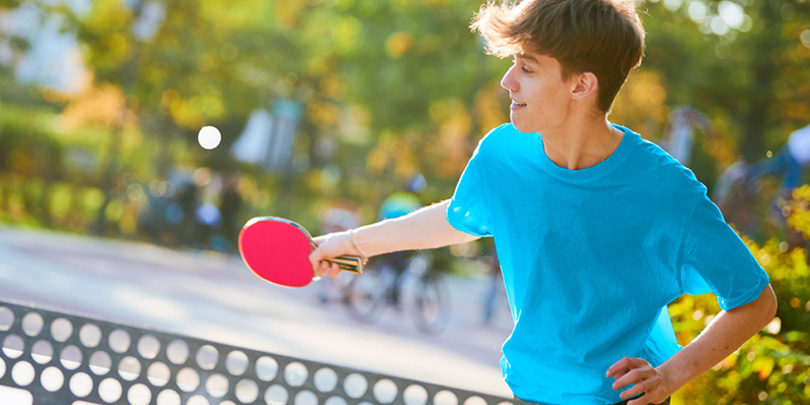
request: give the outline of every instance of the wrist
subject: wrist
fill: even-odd
[[[355,233],[356,229],[352,229],[347,232],[349,243],[360,259],[364,266],[368,261],[367,257],[357,244],[354,238]]]
[[[672,358],[659,366],[656,369],[664,380],[667,391],[671,394],[673,393],[689,382],[694,377],[691,377],[685,367],[680,367],[672,362]]]

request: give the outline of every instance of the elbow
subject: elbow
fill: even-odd
[[[763,292],[759,300],[761,303],[761,311],[763,319],[764,324],[767,325],[776,316],[778,307],[777,299],[771,285],[768,285]]]
[[[777,299],[774,292],[770,286],[770,284],[767,289],[768,293],[771,298],[771,308],[769,313],[771,318],[775,317],[777,313],[778,306]]]
[[[773,320],[776,315],[778,306],[776,297],[772,288],[769,284],[757,299],[741,307],[730,310],[736,312],[746,313],[747,320],[752,326],[756,325],[760,329],[764,328]]]

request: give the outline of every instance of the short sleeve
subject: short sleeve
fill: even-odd
[[[458,182],[453,196],[448,207],[446,215],[449,223],[455,228],[463,232],[480,237],[492,236],[491,223],[491,213],[488,209],[487,197],[488,193],[486,178],[488,138],[497,128],[481,140],[468,163]]]
[[[769,276],[757,262],[743,241],[725,221],[719,209],[704,194],[695,208],[685,236],[681,259],[681,274],[684,292],[694,295],[712,292],[716,295],[720,306],[724,310],[729,310],[749,303],[758,298],[769,283]]]

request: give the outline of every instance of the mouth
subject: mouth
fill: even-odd
[[[520,107],[524,107],[528,104],[521,102],[520,102],[516,100],[512,100],[512,108]]]

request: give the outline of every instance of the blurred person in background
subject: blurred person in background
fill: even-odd
[[[780,180],[779,189],[772,198],[770,208],[766,216],[768,220],[778,228],[786,231],[789,245],[794,247],[804,245],[804,236],[798,231],[787,226],[786,220],[789,215],[789,210],[784,210],[792,199],[793,190],[804,183],[804,172],[810,162],[810,124],[791,133],[788,139],[787,144],[771,157],[763,159],[744,168],[742,175],[745,182],[742,188],[750,193],[752,197],[759,194],[760,187],[759,182],[764,177],[773,176]],[[755,222],[752,226],[751,233],[757,233]]]
[[[736,209],[741,205],[752,205],[754,199],[760,191],[759,181],[767,177],[775,177],[779,182],[779,188],[771,207],[770,216],[782,219],[781,209],[784,204],[791,196],[793,190],[804,183],[803,175],[810,161],[810,125],[792,132],[786,145],[774,155],[750,164],[741,158],[725,169],[721,175],[712,198],[726,213],[726,206],[730,212]]]
[[[780,196],[784,198],[789,197],[793,189],[803,183],[803,171],[810,162],[810,125],[790,133],[787,144],[781,150],[771,157],[759,161],[750,165],[745,172],[746,179],[750,182],[754,182],[764,176],[772,175],[781,178],[780,189]]]
[[[484,326],[492,323],[499,291],[500,291],[503,285],[503,280],[495,246],[492,244],[489,252],[484,256],[483,261],[487,268],[487,281],[485,290],[482,299],[482,313]]]
[[[225,248],[224,238],[220,235],[222,223],[222,216],[219,210],[214,203],[206,202],[199,205],[195,213],[196,225],[197,231],[195,234],[195,241],[192,246],[199,249],[209,249],[219,251],[223,251]]]
[[[219,210],[221,215],[222,221],[221,231],[227,244],[226,250],[232,253],[236,253],[238,234],[241,229],[241,225],[238,220],[238,217],[243,201],[238,189],[239,179],[238,173],[234,172],[228,172],[224,174],[223,184],[219,204]]]
[[[350,200],[342,199],[330,202],[321,211],[320,219],[322,232],[327,233],[332,233],[344,231],[355,228],[361,224],[360,212],[357,204]],[[318,284],[319,289],[317,295],[318,301],[322,303],[326,303],[334,299],[342,299],[344,295],[344,290],[350,278],[345,274],[338,277],[321,280]]]
[[[195,182],[191,181],[180,183],[179,189],[175,197],[174,202],[170,208],[173,212],[173,218],[175,221],[175,232],[178,244],[183,245],[193,244],[197,239],[198,224],[197,219],[197,211],[200,205],[199,192],[199,188]]]
[[[673,157],[685,166],[689,166],[691,161],[695,140],[695,128],[699,128],[703,135],[709,135],[711,130],[711,123],[707,116],[693,107],[687,105],[685,106],[678,106],[671,111],[667,125],[666,132],[666,137],[661,146]]]
[[[426,187],[426,181],[420,173],[416,173],[408,178],[401,190],[395,192],[387,196],[381,205],[378,221],[383,221],[402,217],[415,211],[423,206],[419,197],[419,193]],[[403,276],[408,266],[408,262],[411,255],[409,251],[395,251],[378,257],[375,261],[375,265],[380,267],[387,266],[393,269],[396,277],[393,290],[391,296],[392,304],[396,309],[401,309],[401,294],[404,281]]]
[[[671,394],[727,357],[768,324],[776,313],[776,301],[768,276],[707,195],[707,189],[680,162],[636,132],[607,120],[614,98],[644,53],[644,30],[632,0],[525,0],[514,3],[487,3],[476,15],[471,26],[485,37],[489,53],[514,60],[500,83],[510,93],[510,122],[492,129],[480,142],[458,182],[452,198],[397,218],[314,239],[318,246],[309,257],[316,275],[337,275],[341,270],[323,259],[346,254],[365,258],[394,251],[435,248],[494,237],[512,315],[513,329],[502,348],[501,366],[504,379],[517,399],[533,403],[581,405],[668,403]],[[666,305],[685,294],[694,295],[713,292],[722,310],[699,336],[683,348],[679,346]]]
[[[721,173],[712,195],[712,199],[724,215],[727,221],[735,226],[737,230],[747,235],[754,235],[756,231],[755,200],[756,195],[751,189],[746,177],[747,164],[743,158],[739,158],[736,162],[729,166]]]

